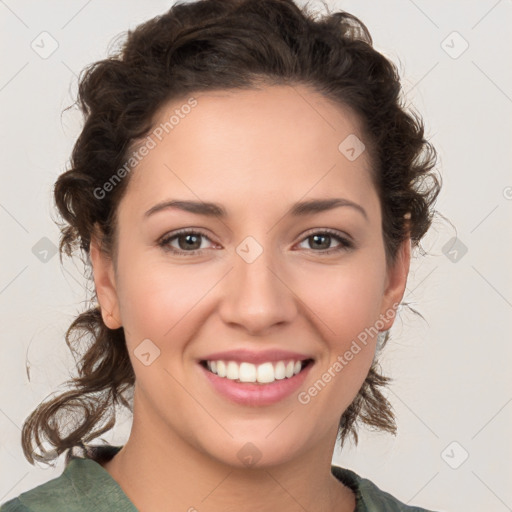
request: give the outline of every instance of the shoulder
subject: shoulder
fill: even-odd
[[[434,512],[417,506],[407,505],[390,494],[382,490],[376,485],[368,479],[361,478],[360,489],[369,512],[374,510],[383,511],[418,512]]]
[[[0,506],[0,512],[30,512],[30,510],[21,503],[18,498],[14,498]]]
[[[0,512],[107,512],[114,510],[134,512],[136,510],[118,485],[97,461],[87,458],[74,457],[69,462],[60,476],[21,494],[0,506]]]
[[[62,473],[60,476],[23,493],[0,506],[0,512],[40,512],[65,510],[69,503],[73,501],[71,483]]]
[[[0,507],[0,512],[52,512],[81,510],[80,505],[86,497],[82,495],[75,485],[73,481],[69,476],[70,471],[76,471],[76,461],[71,461],[61,475],[21,494],[17,497],[7,502]],[[81,468],[82,473],[85,468]]]
[[[356,512],[435,512],[430,510],[406,504],[396,498],[390,494],[382,490],[370,480],[362,477],[350,470],[336,466],[332,466],[332,473],[341,481],[355,492],[357,504]]]

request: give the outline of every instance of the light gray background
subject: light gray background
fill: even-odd
[[[511,0],[451,1],[400,0],[384,2],[354,1],[327,2],[331,10],[344,9],[359,16],[371,31],[376,47],[399,65],[408,99],[424,115],[428,135],[439,151],[444,187],[436,207],[453,225],[439,217],[422,246],[431,254],[414,258],[405,296],[428,322],[405,312],[397,319],[382,361],[384,372],[395,379],[387,394],[396,411],[399,430],[398,437],[360,430],[360,444],[335,451],[333,462],[356,471],[405,502],[436,510],[463,511],[473,510],[512,511],[512,444],[510,435],[512,420],[511,349],[512,285],[512,176],[511,169],[512,117],[512,69],[510,60],[512,13]],[[37,256],[37,244],[59,243],[51,194],[54,180],[64,170],[81,125],[81,116],[74,110],[61,114],[75,99],[77,73],[88,63],[107,57],[108,46],[118,34],[170,8],[171,1],[65,1],[0,0],[0,44],[2,49],[0,79],[1,156],[0,221],[2,235],[0,275],[1,341],[0,394],[0,503],[59,475],[63,468],[62,456],[56,468],[33,468],[21,455],[20,425],[35,406],[70,377],[74,362],[64,342],[65,329],[85,304],[83,269],[79,261],[67,261],[61,266],[57,255]],[[128,435],[130,422],[127,416],[105,440],[122,444]],[[59,43],[56,52],[44,59],[31,48],[32,41],[48,50],[51,42],[44,30]],[[445,249],[457,235],[456,254]]]

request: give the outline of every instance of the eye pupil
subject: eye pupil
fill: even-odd
[[[316,234],[311,237],[315,242],[315,243],[318,242],[319,239],[327,239],[327,244],[324,243],[322,248],[329,248],[330,236],[328,235],[324,235]],[[319,245],[322,246],[322,244]]]
[[[191,247],[199,240],[201,235],[191,234],[186,234],[188,235],[183,235],[178,238],[179,241],[185,239],[187,243],[183,244],[179,243],[181,249],[187,249],[193,248],[191,249],[196,249],[196,247]],[[197,248],[201,247],[200,246],[200,242],[199,241],[199,245]],[[194,240],[190,239],[195,239],[195,242]]]
[[[172,234],[160,241],[159,245],[165,249],[176,254],[183,255],[187,253],[191,256],[200,253],[205,250],[201,248],[203,238],[209,240],[209,237],[200,232],[190,231],[177,232],[174,236]],[[314,249],[316,254],[331,254],[350,250],[355,246],[337,234],[332,234],[328,231],[318,231],[302,239],[302,244],[308,243],[310,251]],[[333,239],[339,244],[335,247],[331,247]],[[173,245],[177,240],[178,246],[173,248]]]

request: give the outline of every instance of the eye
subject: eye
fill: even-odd
[[[323,229],[325,230],[312,232],[304,239],[302,243],[306,242],[310,244],[310,247],[316,248],[321,250],[311,249],[314,252],[326,253],[330,254],[336,252],[353,249],[354,245],[349,239],[343,236],[337,231],[329,229]],[[329,247],[333,239],[338,241],[339,245],[335,247]]]
[[[195,255],[201,253],[205,248],[202,243],[203,239],[211,241],[209,237],[199,230],[184,229],[167,234],[158,241],[158,245],[166,251],[173,253],[180,256],[189,255]],[[343,236],[337,231],[329,229],[325,229],[320,231],[318,230],[309,234],[301,243],[309,243],[311,248],[307,250],[321,254],[330,254],[349,250],[354,248],[354,244],[347,238]],[[337,241],[338,245],[334,247],[330,247],[333,240]],[[177,243],[177,246],[172,244]]]
[[[188,255],[200,253],[204,248],[201,242],[203,238],[211,241],[205,234],[200,231],[187,229],[182,230],[165,235],[158,243],[158,245],[167,251],[180,255],[184,255],[185,253]],[[173,242],[177,242],[178,247],[172,245]]]

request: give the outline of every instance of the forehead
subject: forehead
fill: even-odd
[[[175,191],[175,195],[196,196],[204,200],[215,195],[255,198],[272,197],[277,200],[290,197],[297,201],[310,190],[317,195],[324,196],[334,187],[351,194],[353,200],[362,201],[371,186],[369,157],[365,151],[356,160],[350,160],[340,149],[340,144],[354,137],[364,140],[357,116],[348,108],[335,104],[320,94],[305,86],[269,86],[254,90],[207,91],[169,102],[160,108],[153,119],[153,128],[149,136],[155,145],[140,162],[132,173],[129,189],[136,190],[138,198],[145,204],[166,192]],[[142,145],[150,139],[142,139]]]

